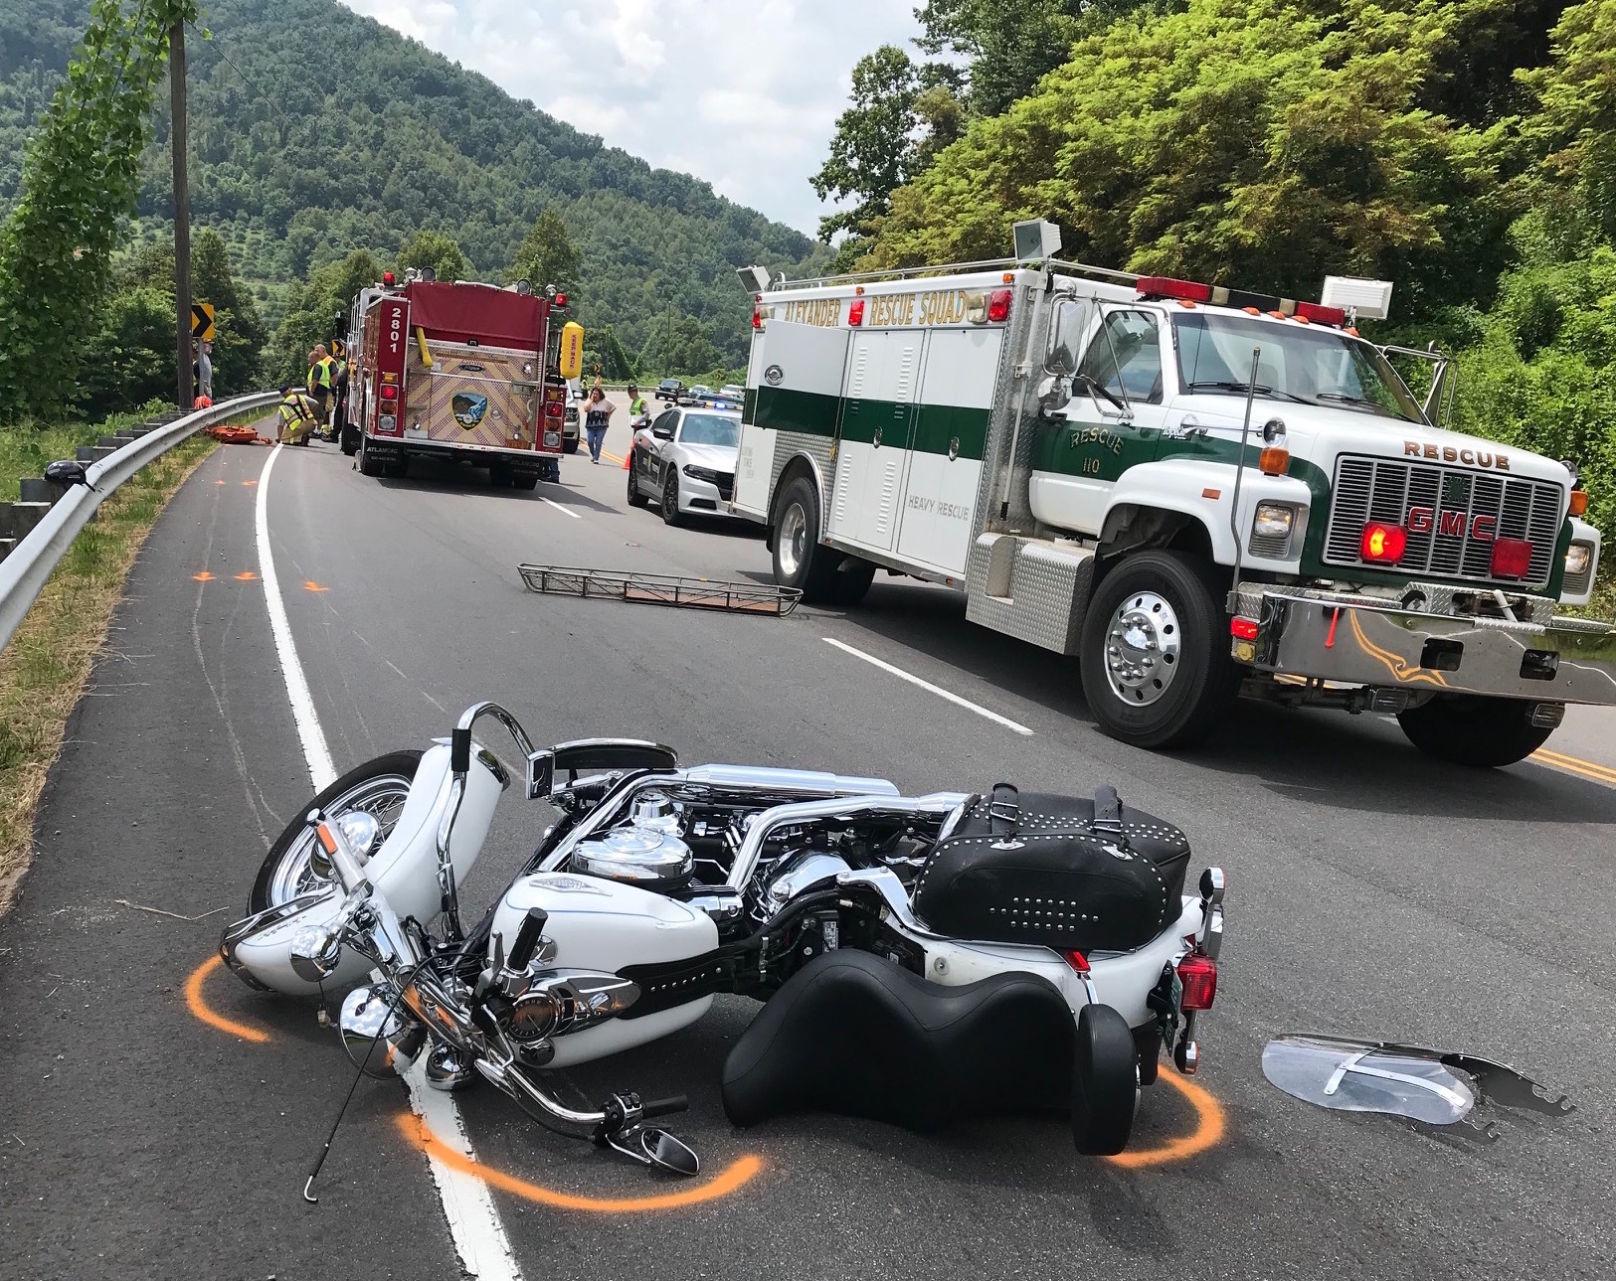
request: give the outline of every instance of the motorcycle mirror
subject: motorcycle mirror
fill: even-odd
[[[639,1145],[646,1158],[654,1167],[683,1176],[695,1176],[699,1171],[699,1158],[692,1148],[683,1141],[665,1130],[649,1126],[639,1131]]]
[[[554,774],[554,754],[549,750],[542,750],[531,753],[528,758],[527,771],[528,799],[532,800],[547,799],[552,793]]]

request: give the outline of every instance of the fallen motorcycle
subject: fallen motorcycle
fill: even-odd
[[[729,764],[681,768],[672,749],[636,739],[589,739],[536,750],[517,719],[494,703],[468,708],[447,741],[365,763],[328,787],[272,847],[250,895],[250,916],[226,928],[219,951],[231,970],[254,988],[310,997],[345,991],[338,1027],[351,1057],[383,1040],[441,1090],[486,1079],[547,1127],[610,1147],[646,1165],[691,1175],[700,1165],[690,1146],[648,1121],[687,1105],[622,1091],[583,1111],[562,1101],[545,1072],[611,1055],[667,1035],[701,1018],[717,993],[741,993],[765,1004],[726,1060],[721,1093],[728,1118],[746,1126],[789,1111],[824,1110],[930,1129],[960,1116],[1042,1108],[1068,1112],[1079,1151],[1110,1154],[1126,1146],[1140,1086],[1155,1081],[1163,1044],[1185,1074],[1200,1064],[1196,1019],[1215,999],[1225,879],[1216,867],[1201,873],[1198,896],[1182,894],[1190,850],[1183,833],[1099,788],[1092,798],[1021,794],[1009,785],[907,798],[882,779]],[[527,798],[548,801],[560,816],[476,928],[463,929],[459,894],[513,773],[472,736],[485,717],[504,725],[523,755]]]

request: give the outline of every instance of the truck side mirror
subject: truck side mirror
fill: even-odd
[[[1068,379],[1077,372],[1080,346],[1089,311],[1088,303],[1067,299],[1055,303],[1050,328],[1050,338],[1045,360],[1045,371],[1059,378]]]

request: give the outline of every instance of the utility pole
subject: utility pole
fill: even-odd
[[[177,368],[177,401],[182,412],[191,410],[194,398],[192,367],[190,249],[190,217],[187,170],[188,134],[186,94],[186,68],[183,20],[176,20],[170,31],[171,133],[173,179]]]

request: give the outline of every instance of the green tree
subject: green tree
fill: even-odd
[[[546,208],[538,217],[518,247],[509,273],[512,279],[527,279],[538,291],[552,285],[561,292],[576,295],[581,273],[580,257],[569,235],[565,221],[554,208]]]
[[[851,105],[839,116],[826,162],[809,181],[822,200],[854,199],[852,205],[820,219],[820,238],[827,241],[842,231],[862,232],[886,212],[891,193],[909,178],[915,149],[911,135],[916,125],[915,102],[921,90],[919,70],[903,50],[886,44],[858,61],[852,72]]]
[[[1314,296],[1326,271],[1394,278],[1403,317],[1422,317],[1455,302],[1487,298],[1508,253],[1504,232],[1515,210],[1500,185],[1498,156],[1486,137],[1430,112],[1420,98],[1436,69],[1464,55],[1452,42],[1456,1],[1390,11],[1369,0],[1190,0],[1184,12],[1127,16],[1074,44],[1071,58],[1001,116],[978,120],[913,184],[897,191],[868,261],[878,266],[996,257],[1006,252],[1013,220],[1050,217],[1064,228],[1066,255],[1113,266],[1214,280],[1301,297]]]
[[[126,219],[134,212],[153,91],[164,70],[169,27],[197,16],[194,0],[141,0],[126,11],[118,0],[95,0],[85,37],[29,146],[21,175],[21,193],[0,230],[0,414],[52,413],[61,409],[75,389],[88,318],[105,292],[111,255]]]
[[[338,316],[346,322],[352,302],[361,289],[379,282],[383,270],[375,256],[366,250],[354,250],[343,259],[316,269],[305,282],[292,288],[285,313],[278,328],[266,362],[266,372],[275,382],[300,382],[308,369],[307,355],[316,343],[327,342],[336,334]]]
[[[455,239],[444,232],[423,229],[417,231],[405,241],[398,254],[395,269],[401,277],[408,269],[431,267],[440,281],[470,280],[472,274],[470,265]]]
[[[174,391],[175,331],[175,301],[171,275],[166,285],[136,285],[115,291],[96,309],[94,326],[85,343],[88,353],[77,395],[78,407],[94,418],[154,400],[172,400]]]
[[[917,43],[924,52],[967,60],[969,89],[966,98],[973,115],[996,115],[1031,92],[1039,79],[1069,59],[1072,42],[1077,38],[1084,12],[1094,7],[1091,0],[929,0],[915,11],[924,31]],[[1101,4],[1107,19],[1141,6],[1139,0],[1114,0]]]
[[[641,368],[654,368],[665,374],[705,374],[723,363],[721,353],[699,320],[690,315],[668,315],[659,331],[655,333],[641,361]]]
[[[192,242],[191,267],[193,298],[214,304],[216,336],[212,351],[215,397],[255,391],[267,336],[252,295],[238,286],[231,267],[230,256],[223,238],[212,228],[204,228]]]

